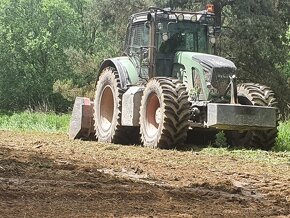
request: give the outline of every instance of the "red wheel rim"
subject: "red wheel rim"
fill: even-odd
[[[112,124],[113,117],[114,111],[114,102],[112,88],[111,90],[110,86],[106,86],[102,93],[100,104],[100,127],[105,131],[109,130]]]
[[[160,103],[158,98],[155,93],[150,95],[146,106],[146,114],[145,127],[147,135],[150,137],[155,136],[158,131],[160,119]]]

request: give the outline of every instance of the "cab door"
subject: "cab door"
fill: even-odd
[[[139,23],[134,23],[130,26],[128,31],[130,32],[128,39],[128,44],[127,55],[129,56],[136,67],[137,71],[139,74],[139,78],[140,82],[144,81],[145,83],[149,78],[149,74],[148,76],[149,68],[149,62],[148,58],[149,48],[149,29],[146,24],[145,22],[137,22]]]

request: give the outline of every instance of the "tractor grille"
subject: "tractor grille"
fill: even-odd
[[[216,68],[213,70],[212,79],[211,83],[214,88],[217,89],[219,95],[223,95],[225,92],[228,85],[230,81],[230,79],[229,77],[234,74],[233,69],[231,68],[225,67],[221,67],[223,68]]]
[[[207,83],[211,83],[212,87],[215,89],[215,93],[219,95],[223,95],[224,94],[229,83],[229,76],[233,75],[234,71],[232,67],[222,66],[224,67],[218,66],[218,67],[210,65],[209,63],[204,62],[200,62],[201,65],[204,71],[205,79],[205,80]]]
[[[193,53],[193,54],[192,58],[200,63],[204,71],[205,79],[206,82],[211,84],[212,87],[210,91],[215,94],[218,95],[223,95],[225,92],[229,82],[229,76],[233,75],[236,71],[236,67],[233,62],[222,57],[217,56],[208,54],[198,53]]]

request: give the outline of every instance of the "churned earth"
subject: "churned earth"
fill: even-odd
[[[0,131],[0,217],[290,217],[290,153],[277,153],[258,151],[233,150],[208,148],[194,148],[188,151],[166,150],[143,148],[139,146],[126,146],[100,143],[87,141],[70,141],[65,134],[27,133]]]

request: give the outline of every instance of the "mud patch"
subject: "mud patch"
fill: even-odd
[[[289,195],[289,183],[287,173],[277,165],[272,169],[270,165],[251,163],[238,158],[233,160],[220,156],[193,155],[189,152],[164,151],[156,150],[144,150],[143,148],[114,145],[104,145],[93,142],[72,142],[67,140],[65,136],[23,134],[15,135],[15,142],[9,133],[1,132],[0,153],[0,216],[5,217],[171,217],[267,217],[286,216],[290,214]],[[119,149],[106,149],[110,146]],[[38,147],[40,141],[42,146]],[[255,172],[254,167],[259,170]]]

